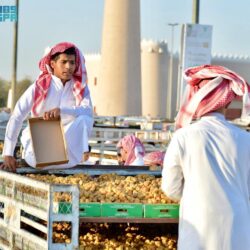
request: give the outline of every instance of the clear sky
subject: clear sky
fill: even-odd
[[[101,49],[101,41],[104,4],[105,0],[19,0],[20,4],[19,26],[18,61],[18,80],[28,76],[32,79],[35,79],[39,72],[38,67],[38,62],[43,54],[45,47],[50,46],[63,41],[69,41],[74,43],[81,49],[84,54],[93,53],[100,53]],[[206,24],[213,25],[212,53],[230,54],[237,55],[250,55],[250,0],[200,0],[200,24]],[[192,23],[192,4],[193,0],[141,0],[141,38],[171,41],[171,30],[167,23]],[[0,77],[9,80],[11,79],[12,61],[13,33],[13,23],[9,22],[0,22]],[[175,51],[179,49],[180,27],[175,27]],[[0,0],[0,6],[7,5],[14,5],[15,0]]]

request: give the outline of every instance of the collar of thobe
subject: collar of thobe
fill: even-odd
[[[62,88],[68,85],[72,82],[72,79],[71,79],[64,84],[66,85],[63,85],[63,84],[60,78],[59,78],[54,75],[52,75],[52,79],[59,88]]]
[[[216,119],[225,120],[225,116],[222,114],[218,112],[213,112],[209,113],[201,117],[201,120],[215,118]]]

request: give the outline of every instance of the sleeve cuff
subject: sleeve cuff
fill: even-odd
[[[5,141],[4,144],[3,151],[2,155],[4,156],[9,155],[7,156],[12,156],[14,155],[14,151],[15,147],[12,143]]]

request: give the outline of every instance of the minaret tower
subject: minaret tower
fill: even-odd
[[[140,0],[105,0],[102,44],[100,77],[99,90],[102,95],[102,105],[97,107],[97,114],[100,115],[114,116],[119,115],[141,115],[141,70],[140,47]]]

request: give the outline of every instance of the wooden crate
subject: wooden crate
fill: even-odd
[[[52,165],[63,164],[68,162],[68,158],[66,149],[66,145],[64,135],[63,129],[61,124],[60,119],[56,120],[51,120],[47,121],[40,117],[38,118],[31,118],[28,120],[33,148],[34,153],[36,161],[36,167],[42,167]]]

